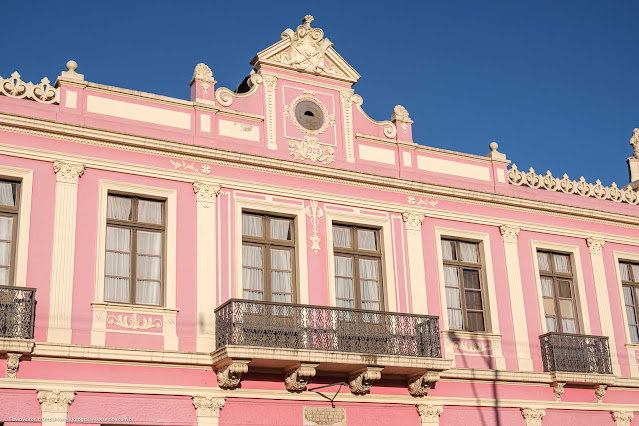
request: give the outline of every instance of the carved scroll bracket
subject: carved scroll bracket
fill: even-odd
[[[374,381],[381,379],[381,372],[383,369],[383,367],[370,367],[370,366],[352,374],[349,379],[349,386],[352,393],[356,395],[364,395],[369,393]]]
[[[595,387],[595,395],[597,403],[602,403],[603,398],[606,392],[608,386],[606,385],[600,384]]]
[[[289,369],[285,372],[284,379],[287,390],[294,392],[299,392],[303,391],[311,377],[316,376],[316,367],[320,364],[314,363],[301,363],[294,367]]]
[[[6,377],[9,378],[14,379],[17,377],[17,373],[19,368],[19,361],[22,354],[20,353],[9,353],[8,355],[6,371]]]
[[[242,374],[248,372],[248,365],[251,360],[235,360],[235,359],[217,368],[217,378],[219,387],[225,389],[235,389],[240,384],[241,380]]]
[[[564,392],[564,387],[566,383],[560,382],[553,382],[552,384],[554,397],[557,402],[561,401],[561,397]]]
[[[410,394],[415,397],[422,397],[427,395],[429,390],[435,387],[436,382],[440,379],[440,372],[426,372],[426,373],[413,376],[409,377],[407,385]]]

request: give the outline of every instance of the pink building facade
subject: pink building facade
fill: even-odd
[[[634,156],[628,159],[631,184],[617,187],[518,170],[493,143],[484,157],[418,145],[407,109],[395,105],[389,120],[377,121],[364,113],[362,98],[351,88],[361,76],[342,58],[308,15],[296,29],[286,29],[280,41],[258,53],[251,62],[253,69],[235,91],[217,87],[210,67],[198,63],[190,81],[190,101],[88,82],[71,60],[55,82],[24,83],[17,73],[0,80],[0,418],[5,424],[184,425],[639,425],[633,413],[639,411],[639,195],[639,129],[633,135]]]

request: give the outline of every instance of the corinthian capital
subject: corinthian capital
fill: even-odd
[[[422,424],[432,424],[439,423],[439,418],[443,412],[443,407],[441,406],[425,404],[415,404]]]
[[[507,225],[503,225],[501,226],[500,227],[500,231],[504,242],[513,243],[517,243],[517,238],[520,232],[520,228],[512,226]]]
[[[263,77],[263,81],[265,86],[267,90],[271,91],[275,90],[277,82],[277,77],[270,75],[264,75]]]
[[[542,420],[545,415],[545,410],[541,409],[527,408],[521,408],[522,415],[525,420],[527,426],[531,426],[542,425]]]
[[[66,413],[68,407],[74,400],[75,396],[75,392],[53,390],[49,391],[37,391],[37,398],[42,406],[42,411],[51,412]]]
[[[617,426],[630,426],[630,422],[632,421],[634,417],[634,413],[631,411],[611,411],[611,414]]]
[[[85,166],[81,164],[72,163],[68,163],[60,161],[55,161],[53,164],[54,171],[56,175],[57,182],[61,182],[77,184],[79,179],[83,174],[85,170]]]
[[[220,185],[215,184],[211,184],[200,182],[193,182],[193,189],[196,195],[197,202],[207,202],[214,203],[221,190]]]
[[[405,223],[406,230],[413,230],[420,231],[422,223],[426,215],[417,213],[409,212],[402,213],[402,218]]]
[[[604,246],[605,244],[605,240],[594,238],[588,238],[587,240],[587,244],[591,253],[594,254],[601,254]]]
[[[225,398],[215,398],[211,396],[193,396],[193,404],[195,408],[198,417],[219,417],[220,409],[224,408],[225,402]]]

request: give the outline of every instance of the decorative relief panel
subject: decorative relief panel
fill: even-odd
[[[453,347],[456,352],[462,353],[481,354],[492,355],[493,349],[493,341],[486,341],[463,339],[453,339]]]
[[[147,317],[138,316],[136,312],[131,315],[123,314],[111,314],[107,315],[107,324],[123,328],[135,330],[147,330],[155,328],[162,329],[163,323],[161,319],[157,317],[145,316]]]
[[[434,208],[438,205],[438,200],[433,200],[426,198],[426,199],[419,197],[417,198],[413,196],[408,196],[407,199],[408,204],[413,205],[419,206],[430,207]]]
[[[319,144],[316,137],[306,136],[303,141],[297,141],[293,140],[289,141],[289,150],[292,157],[301,160],[309,160],[313,162],[317,162],[328,165],[335,161],[334,152],[334,148],[329,146]]]
[[[287,51],[281,52],[267,59],[298,70],[300,70],[312,73],[345,76],[344,72],[326,60],[326,50],[334,44],[324,37],[323,29],[317,28],[311,28],[311,23],[314,19],[312,15],[307,15],[303,18],[302,25],[298,26],[296,30],[286,29],[282,34],[283,39],[289,38],[290,43],[290,47]]]
[[[183,160],[177,160],[169,159],[170,162],[174,169],[179,170],[189,171],[195,173],[210,174],[212,170],[210,165],[204,164],[197,165],[191,162],[189,163]]]
[[[347,426],[346,417],[346,412],[344,408],[316,407],[304,407],[303,412],[304,419],[302,424],[306,425],[339,426]]]

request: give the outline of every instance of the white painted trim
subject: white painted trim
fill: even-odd
[[[575,245],[568,245],[536,240],[531,240],[531,252],[538,298],[539,316],[541,324],[542,335],[548,332],[545,319],[545,313],[541,285],[539,267],[537,257],[537,250],[544,250],[568,253],[571,259],[571,267],[574,272],[573,279],[575,285],[578,316],[580,327],[580,333],[588,335],[592,334],[590,319],[588,312],[584,279],[579,247]]]
[[[622,283],[619,266],[620,261],[626,261],[639,262],[639,253],[633,253],[613,250],[613,257],[615,265],[615,273],[620,304],[623,320],[623,326],[626,345],[629,360],[630,372],[631,377],[639,377],[639,365],[635,351],[639,351],[639,344],[635,344],[631,343],[631,339],[629,331],[629,324],[625,308]]]
[[[235,297],[241,299],[243,294],[242,277],[242,211],[246,209],[254,209],[269,214],[281,214],[294,216],[295,232],[296,285],[298,291],[296,304],[309,304],[307,233],[306,214],[302,200],[294,200],[299,204],[293,204],[274,201],[272,196],[266,196],[266,200],[242,197],[236,193],[234,197],[234,215],[235,223],[234,236],[235,242],[234,246],[235,254]]]
[[[0,165],[0,175],[9,178],[19,179],[21,183],[20,194],[20,199],[18,215],[18,223],[15,258],[14,285],[22,287],[27,287],[27,277],[28,253],[30,229],[32,196],[33,174],[33,170],[12,167]]]
[[[140,185],[130,183],[105,180],[100,180],[99,187],[98,204],[97,239],[97,251],[94,300],[93,305],[93,322],[91,334],[91,345],[104,346],[106,337],[106,310],[132,313],[162,315],[163,319],[163,333],[165,350],[178,350],[178,340],[175,326],[177,310],[176,303],[177,281],[176,271],[177,221],[177,191],[173,189]],[[132,305],[104,302],[104,283],[106,235],[106,225],[107,197],[110,191],[121,191],[138,195],[165,198],[166,218],[165,239],[166,249],[164,293],[164,306],[157,307],[138,305]]]
[[[484,300],[485,307],[488,315],[485,315],[487,333],[469,333],[478,339],[496,340],[492,336],[500,335],[498,308],[496,297],[496,291],[490,237],[488,233],[441,227],[434,227],[440,295],[442,331],[455,331],[449,330],[443,261],[441,245],[442,237],[468,239],[473,240],[479,243],[480,254],[482,262],[482,273]],[[501,348],[501,337],[498,344],[493,344],[493,355],[495,359],[496,369],[505,369],[505,361]],[[444,339],[446,357],[455,352],[450,339]]]
[[[329,298],[330,306],[336,306],[336,302],[334,268],[334,256],[332,230],[333,222],[342,222],[377,227],[381,228],[382,252],[382,276],[384,280],[383,285],[385,292],[385,298],[384,305],[387,312],[397,312],[396,286],[394,270],[395,266],[393,255],[391,232],[391,222],[388,213],[384,217],[362,214],[359,209],[355,209],[351,212],[346,212],[331,210],[325,208],[326,238],[326,250],[328,258],[328,269],[327,267]]]

